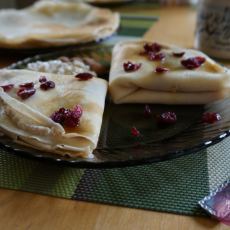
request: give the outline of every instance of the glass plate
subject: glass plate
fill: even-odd
[[[104,168],[132,166],[152,163],[171,159],[204,149],[222,140],[230,134],[230,118],[228,109],[230,105],[230,98],[216,102],[203,105],[167,105],[153,104],[149,105],[153,114],[149,117],[144,116],[144,104],[131,104],[115,105],[111,100],[110,96],[107,96],[100,135],[97,148],[93,152],[95,156],[93,159],[89,159],[80,157],[71,158],[37,150],[16,144],[8,137],[2,134],[0,137],[0,147],[10,152],[18,155],[67,164],[75,167]],[[85,47],[26,58],[25,60],[12,64],[8,69],[26,69],[27,63],[34,62],[38,60],[42,61],[53,60],[61,56],[76,57],[74,56],[85,57],[91,57],[105,66],[109,73],[112,46],[97,46],[93,47]],[[168,111],[174,111],[177,115],[178,119],[176,123],[168,125],[161,125],[157,122],[156,115]],[[205,124],[201,122],[201,114],[204,112],[214,112],[220,114],[222,119],[212,124]],[[135,126],[140,132],[141,136],[134,136],[131,132],[131,126]],[[100,77],[108,80],[108,73],[98,77]]]

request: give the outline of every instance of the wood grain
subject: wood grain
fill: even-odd
[[[230,228],[216,220],[198,217],[181,215],[130,208],[94,203],[88,202],[76,201],[54,197],[32,193],[4,189],[0,189],[0,229],[8,229],[15,230],[22,229],[26,230],[31,229],[36,230],[57,229],[100,230],[153,230],[166,230],[170,229],[177,230],[202,230],[206,229],[219,230],[226,230]],[[176,7],[172,8],[165,8],[157,10],[148,11],[147,13],[160,14],[161,18],[158,22],[154,24],[144,36],[144,38],[152,39],[158,41],[184,46],[189,48],[193,48],[196,12],[184,7]],[[4,57],[0,55],[0,69],[20,59],[20,57],[8,58]],[[229,66],[230,63],[224,63]]]
[[[195,29],[196,15],[196,11],[192,10],[187,7],[172,7],[168,8],[164,8],[163,10],[157,10],[157,13],[161,16],[160,20],[151,27],[143,37],[143,38],[150,39],[154,40],[158,42],[163,42],[170,43],[175,45],[182,46],[189,48],[193,48]]]
[[[1,229],[30,229],[37,230],[56,229],[101,230],[116,230],[120,229],[133,230],[167,229],[180,230],[184,229],[189,230],[200,229],[198,230],[209,229],[222,230],[229,229],[229,227],[222,224],[219,221],[205,218],[166,213],[129,208],[79,201],[75,201],[59,198],[31,193],[4,189],[0,189],[0,221]]]

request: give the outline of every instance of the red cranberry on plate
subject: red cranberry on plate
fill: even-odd
[[[166,112],[162,114],[157,115],[157,118],[159,122],[164,123],[173,123],[177,121],[177,118],[175,113],[170,111],[168,112]]]
[[[220,120],[221,118],[221,116],[219,114],[215,113],[203,113],[201,118],[203,123],[207,123],[211,124],[215,122],[216,121]]]
[[[140,133],[135,127],[132,127],[131,130],[132,133],[137,136],[141,134]]]

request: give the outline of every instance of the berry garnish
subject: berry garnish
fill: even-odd
[[[143,46],[143,47],[146,51],[155,53],[161,51],[161,50],[163,47],[163,46],[156,43],[154,43],[150,45],[149,46],[146,42]]]
[[[169,69],[161,66],[157,66],[155,69],[155,71],[160,73],[165,71],[169,71]]]
[[[77,73],[79,74],[75,75],[75,77],[83,81],[89,80],[89,79],[93,78],[93,75],[89,73]]]
[[[163,60],[165,58],[165,54],[164,53],[161,53],[157,54],[153,54],[150,58],[150,60]]]
[[[79,122],[79,118],[78,113],[75,113],[75,110],[71,111],[70,109],[66,109],[64,113],[65,117],[65,119],[68,125],[72,127],[78,126]]]
[[[18,86],[28,88],[33,88],[34,87],[34,83],[32,82],[26,82],[28,83],[23,83]]]
[[[27,99],[28,98],[34,94],[35,94],[36,90],[35,88],[26,89],[20,88],[17,93],[17,95],[23,99]]]
[[[151,115],[151,111],[149,106],[147,105],[146,104],[144,110],[145,116],[150,116]]]
[[[141,134],[140,133],[135,127],[132,127],[131,130],[132,133],[137,136]]]
[[[0,86],[3,88],[4,92],[5,92],[13,88],[14,86],[14,84],[10,84],[8,85]]]
[[[75,105],[74,107],[74,111],[76,115],[80,118],[82,115],[83,110],[81,106],[79,105]]]
[[[182,57],[185,53],[186,52],[182,52],[178,53],[172,52],[173,56],[178,57]]]
[[[39,82],[42,82],[40,83],[45,82],[47,81],[47,80],[45,76],[40,76],[39,78]]]
[[[215,122],[216,121],[220,120],[221,118],[219,114],[215,113],[203,113],[201,118],[203,123],[207,123],[211,124]]]
[[[176,122],[177,118],[175,113],[173,112],[165,112],[165,113],[158,115],[157,116],[158,121],[162,123],[171,123]]]
[[[134,64],[129,61],[127,61],[127,62],[123,64],[124,70],[127,71],[138,70],[141,66],[142,64],[141,63],[137,64]]]
[[[82,115],[82,107],[79,105],[75,105],[74,108],[74,110],[66,109],[62,107],[57,111],[53,112],[53,113],[50,117],[52,120],[56,122],[62,124],[65,120],[67,124],[72,127],[78,126],[79,122],[80,122],[79,119]]]
[[[45,81],[47,82],[42,82],[40,86],[40,89],[47,90],[50,88],[55,88],[55,83],[52,81]]]
[[[199,57],[192,57],[190,58],[189,58],[185,60],[181,60],[181,63],[185,68],[190,69],[197,68],[205,62],[205,58]]]
[[[50,117],[54,122],[62,124],[65,120],[65,116],[64,114],[65,110],[63,107],[58,110],[60,111],[55,111]]]

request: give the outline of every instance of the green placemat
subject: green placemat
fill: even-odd
[[[122,13],[120,14],[121,18],[121,22],[120,29],[118,32],[118,35],[127,36],[135,36],[139,37],[143,35],[156,21],[159,16],[157,15],[136,14],[135,14]]]
[[[110,169],[78,169],[67,166],[45,162],[38,162],[20,157],[6,152],[2,150],[0,156],[0,186],[4,188],[33,192],[67,198],[75,200],[80,200],[96,202],[146,209],[200,216],[208,216],[196,203],[209,193],[209,182],[207,162],[207,152],[203,151],[169,161],[156,163],[151,165]]]

